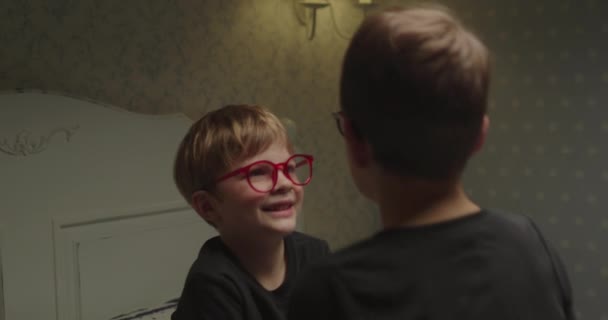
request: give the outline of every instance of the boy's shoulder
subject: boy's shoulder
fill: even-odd
[[[503,240],[512,239],[516,241],[529,241],[531,237],[536,238],[539,231],[532,219],[525,215],[494,209],[483,209],[478,213],[466,217],[421,227],[406,228],[381,231],[370,237],[338,250],[327,259],[325,259],[326,268],[330,269],[344,265],[352,264],[359,260],[370,259],[370,255],[391,254],[391,249],[402,249],[411,245],[416,246],[412,243],[423,243],[427,241],[433,241],[440,244],[443,238],[447,241],[460,237],[469,239],[477,237],[481,238],[485,235],[493,235]],[[407,243],[407,246],[401,246],[399,242]]]
[[[216,276],[220,276],[227,273],[234,273],[238,271],[234,258],[219,236],[215,236],[207,240],[200,249],[197,257],[191,266],[189,274],[196,274],[200,276],[207,276],[211,277]]]
[[[518,243],[522,246],[530,245],[535,248],[539,243],[540,234],[537,227],[531,219],[525,215],[496,210],[483,209],[479,214],[457,221],[450,221],[420,228],[409,228],[381,231],[370,237],[338,250],[308,267],[300,282],[303,286],[311,286],[315,283],[334,283],[350,270],[357,270],[363,268],[368,271],[380,267],[386,267],[385,263],[391,262],[398,266],[396,260],[401,260],[409,255],[413,255],[430,250],[431,245],[435,248],[443,246],[458,246],[463,243],[471,243],[477,239],[480,243],[491,239],[502,246]]]
[[[297,259],[302,263],[309,263],[321,257],[324,257],[328,255],[330,251],[328,243],[324,240],[299,232],[293,232],[286,237],[286,242],[288,247],[292,247],[296,253]]]
[[[200,249],[199,253],[190,270],[189,274],[197,274],[201,276],[215,277],[219,276],[223,277],[228,276],[232,277],[237,276],[242,276],[243,270],[237,259],[223,242],[219,236],[217,236],[207,240]],[[300,260],[309,261],[307,260],[321,256],[326,256],[329,252],[329,247],[326,241],[320,239],[300,232],[294,232],[286,236],[286,241],[291,248],[296,251]]]

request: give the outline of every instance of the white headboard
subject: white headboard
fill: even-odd
[[[190,120],[181,115],[156,116],[137,114],[93,102],[55,94],[29,91],[0,93],[0,251],[1,282],[0,301],[0,319],[38,319],[85,320],[108,319],[124,311],[156,304],[179,296],[187,270],[204,240],[216,234],[182,200],[173,183],[171,173],[175,151],[181,138],[190,125]]]

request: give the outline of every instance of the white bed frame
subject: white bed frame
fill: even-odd
[[[25,92],[5,92],[0,94],[0,214],[0,319],[13,320],[45,319],[70,320],[106,320],[130,311],[157,305],[179,296],[187,271],[203,241],[216,234],[182,200],[173,184],[171,172],[174,155],[179,141],[192,122],[182,115],[156,116],[137,114],[85,100],[49,93],[29,91]]]

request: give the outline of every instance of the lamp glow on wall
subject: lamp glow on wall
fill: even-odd
[[[330,0],[292,0],[293,2],[296,15],[302,25],[309,27],[308,32],[308,39],[311,40],[315,37],[316,28],[317,10],[323,8],[329,7],[331,12],[331,18],[335,31],[339,36],[347,41],[351,39],[351,35],[345,35],[340,29],[336,20],[336,15],[334,11],[334,2]],[[363,15],[365,16],[365,12],[375,4],[375,0],[354,0],[356,6],[363,11]],[[305,16],[305,19],[301,16]]]
[[[310,15],[311,25],[308,37],[309,40],[312,40],[314,38],[316,29],[316,19],[317,9],[324,8],[330,5],[326,0],[303,0],[299,1],[299,5],[303,6],[306,10],[310,11]]]

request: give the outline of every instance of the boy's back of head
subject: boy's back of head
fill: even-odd
[[[436,8],[394,8],[377,14],[366,19],[357,31],[345,55],[341,77],[340,100],[343,113],[351,122],[358,135],[370,143],[375,161],[387,171],[404,176],[435,180],[449,179],[459,175],[478,142],[484,116],[486,112],[490,71],[488,49],[445,10]]]

